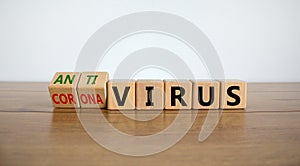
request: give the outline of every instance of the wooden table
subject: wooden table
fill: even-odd
[[[0,87],[0,165],[144,165],[227,165],[300,165],[300,83],[250,83],[248,90],[248,108],[244,110],[235,110],[223,111],[220,121],[211,135],[203,142],[198,142],[198,136],[208,111],[198,111],[195,122],[183,139],[169,149],[160,153],[149,156],[139,157],[129,157],[112,152],[99,145],[86,133],[78,119],[76,112],[68,110],[55,110],[51,105],[46,83],[13,83],[1,82]],[[131,135],[142,135],[155,133],[167,127],[177,114],[173,112],[164,112],[151,126],[140,122],[131,120],[118,113],[105,113],[107,120],[120,130]]]

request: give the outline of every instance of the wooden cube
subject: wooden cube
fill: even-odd
[[[122,110],[135,109],[135,81],[131,80],[111,80],[109,81],[108,82],[108,99],[107,108],[111,110]]]
[[[81,108],[105,108],[106,106],[106,86],[108,79],[108,73],[106,72],[83,72],[81,75],[77,90]]]
[[[246,108],[247,100],[247,83],[243,81],[239,80],[223,80],[222,82],[221,80],[220,93],[220,108],[225,109],[242,109]]]
[[[140,80],[136,81],[136,109],[139,110],[163,110],[164,108],[164,82],[161,80]]]
[[[57,72],[53,78],[49,86],[48,87],[52,102],[54,107],[63,108],[76,108],[80,107],[80,106],[77,94],[77,87],[80,77],[81,73],[75,72]]]
[[[220,84],[218,81],[210,80],[193,80],[193,97],[192,108],[195,109],[219,109],[219,100],[220,94],[219,96],[220,90]]]
[[[192,103],[192,82],[188,80],[165,80],[165,109],[191,109]]]

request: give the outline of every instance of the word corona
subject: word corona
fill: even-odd
[[[239,80],[223,80],[219,81],[215,80],[136,80],[108,80],[108,72],[85,72],[81,73],[77,72],[57,72],[53,78],[49,86],[49,90],[52,102],[54,107],[65,108],[106,108],[110,110],[124,110],[131,109],[143,110],[182,109],[242,109],[246,108],[247,98],[247,83]]]

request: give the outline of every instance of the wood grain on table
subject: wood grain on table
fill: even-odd
[[[246,165],[300,165],[300,83],[248,83],[248,106],[246,110],[231,110],[223,111],[220,120],[212,134],[203,142],[198,142],[198,136],[208,112],[202,110],[195,114],[196,119],[190,130],[177,144],[163,152],[149,156],[139,157],[129,157],[112,152],[99,145],[86,133],[79,120],[75,111],[71,109],[56,109],[52,107],[47,87],[48,83],[21,83],[1,82],[0,87],[0,165],[127,165]],[[156,133],[164,129],[170,125],[177,115],[176,111],[165,111],[149,123],[130,120],[119,113],[109,112],[103,111],[108,122],[121,131],[131,135],[148,135]]]

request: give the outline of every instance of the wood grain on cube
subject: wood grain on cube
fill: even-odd
[[[111,110],[122,110],[135,109],[135,81],[131,80],[111,80],[109,81],[108,82],[107,88],[108,95],[107,102],[107,108]]]
[[[106,86],[108,79],[108,73],[106,72],[83,72],[80,79],[77,90],[81,108],[105,108],[106,106],[106,95],[107,97],[106,90]]]
[[[192,101],[192,82],[188,80],[165,80],[165,109],[191,109]]]
[[[220,108],[225,109],[242,109],[246,108],[247,100],[247,84],[245,81],[237,80],[223,80],[222,82],[221,80],[220,93]]]
[[[49,86],[48,87],[52,102],[54,107],[65,108],[76,108],[80,107],[80,106],[77,94],[77,87],[80,77],[81,73],[75,72],[57,72],[54,76]]]
[[[136,109],[139,110],[160,110],[164,109],[164,82],[161,80],[140,80],[136,81]]]
[[[195,109],[219,109],[219,103],[220,83],[219,81],[209,80],[193,80],[193,97],[192,108]]]

